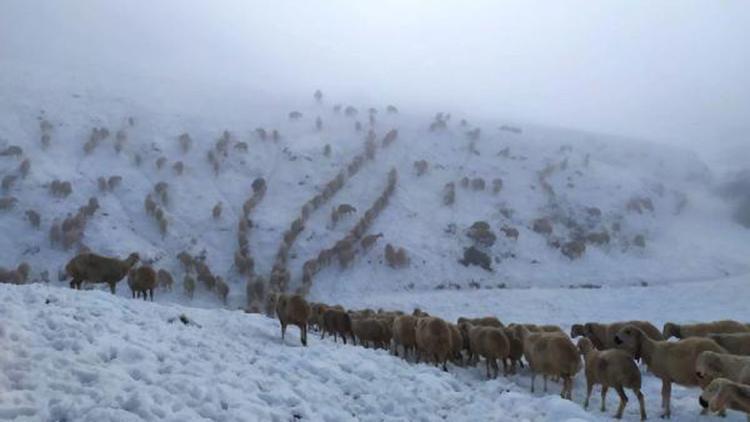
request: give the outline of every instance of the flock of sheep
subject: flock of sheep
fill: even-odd
[[[481,318],[459,318],[455,324],[417,309],[410,315],[400,311],[346,310],[342,307],[307,302],[301,295],[275,295],[275,312],[281,324],[282,340],[289,324],[300,327],[302,344],[306,346],[308,327],[319,331],[322,339],[327,335],[367,347],[384,348],[407,359],[411,356],[417,362],[424,360],[441,366],[446,372],[449,361],[457,365],[476,365],[480,359],[485,360],[487,378],[498,377],[500,362],[505,376],[514,372],[526,362],[531,378],[531,392],[535,391],[535,377],[542,374],[545,393],[549,378],[562,381],[561,397],[571,400],[575,375],[583,369],[587,390],[584,407],[588,408],[594,385],[601,385],[601,410],[606,412],[605,401],[610,387],[616,391],[620,399],[615,418],[621,418],[628,401],[625,389],[631,389],[638,400],[641,420],[646,420],[646,414],[639,361],[647,366],[648,370],[662,381],[662,417],[671,417],[671,384],[703,388],[699,401],[704,414],[710,411],[722,414],[728,409],[750,413],[750,324],[729,320],[683,325],[668,322],[661,331],[648,321],[628,321],[605,324],[593,322],[572,325],[570,336],[557,325],[511,324],[505,325],[493,316]],[[578,338],[577,345],[571,339]]]

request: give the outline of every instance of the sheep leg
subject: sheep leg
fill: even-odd
[[[531,393],[534,393],[535,391],[535,381],[536,375],[535,371],[532,370],[531,373]]]
[[[307,326],[305,325],[304,324],[301,328],[301,341],[303,345],[303,346],[307,346]]]
[[[609,388],[610,387],[606,385],[602,385],[601,394],[601,402],[600,411],[605,413],[606,409],[606,396]]]
[[[114,283],[109,283],[110,289],[112,294],[115,294],[116,284]]]
[[[499,366],[496,360],[493,357],[492,361],[492,365],[494,372],[494,378],[497,379],[499,375]]]
[[[584,409],[588,409],[593,388],[593,383],[587,379],[587,391],[585,400],[583,405]]]
[[[664,411],[660,418],[671,418],[671,405],[670,401],[671,397],[671,381],[662,378],[662,407]]]
[[[285,337],[286,325],[285,323],[281,323],[281,329],[282,341],[283,341]]]
[[[503,369],[503,375],[507,377],[509,373],[508,366],[508,364],[506,358],[504,358],[502,359]]]
[[[548,376],[545,374],[543,374],[543,392],[547,393],[547,386]]]
[[[640,390],[634,390],[639,403],[641,420],[646,420],[647,416],[645,410],[644,396]]]
[[[617,385],[615,389],[620,398],[620,402],[618,408],[618,410],[615,416],[616,419],[621,419],[624,409],[626,406],[628,402],[628,400],[627,396],[624,391],[622,385]]]

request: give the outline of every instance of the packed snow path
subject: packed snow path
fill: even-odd
[[[609,394],[607,414],[581,409],[585,381],[578,374],[573,403],[558,398],[559,385],[551,382],[549,394],[530,395],[528,374],[486,381],[483,369],[449,367],[449,374],[425,364],[410,364],[385,352],[343,345],[311,335],[311,347],[301,347],[295,327],[282,345],[277,321],[236,311],[199,309],[120,298],[103,291],[77,291],[38,284],[25,286],[0,286],[0,419],[24,421],[118,421],[154,420],[277,421],[302,420],[346,421],[351,420],[465,420],[469,421],[566,420],[607,420],[616,406],[616,394]],[[627,310],[629,295],[604,290],[586,291],[564,289],[515,291],[514,295],[526,295],[512,315],[536,321],[549,293],[560,299],[560,308],[541,315],[560,315],[561,319],[545,321],[566,324],[574,313],[581,320],[596,317],[601,310],[617,307]],[[672,304],[665,308],[664,318],[688,319],[727,316],[748,320],[748,290],[741,287],[748,281],[739,279],[722,282],[681,284],[682,299],[700,295],[714,307],[703,307],[698,315],[688,302],[680,311]],[[714,420],[698,416],[697,390],[676,386],[673,391],[674,420]],[[659,381],[645,374],[644,389],[649,417],[659,417]],[[454,291],[451,310],[435,302],[435,311],[458,312],[469,298]],[[656,316],[658,301],[643,301],[641,311]],[[590,298],[589,307],[570,308],[584,292]],[[631,400],[624,418],[637,420],[637,406]],[[497,291],[483,297],[501,297],[508,292]],[[178,319],[183,313],[194,323],[185,324]],[[727,420],[745,420],[733,412]],[[623,298],[618,302],[600,300],[605,297]],[[591,409],[599,408],[595,395]],[[542,306],[529,306],[535,301]]]

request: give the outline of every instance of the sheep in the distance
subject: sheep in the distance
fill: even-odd
[[[222,202],[219,202],[213,207],[212,212],[212,216],[214,220],[217,220],[221,218],[222,210]]]
[[[128,279],[127,281],[134,299],[142,295],[144,300],[147,300],[147,295],[153,302],[153,292],[157,284],[157,273],[152,267],[146,265],[131,269],[128,273]]]
[[[579,340],[577,346],[584,358],[585,364],[585,376],[587,383],[587,391],[584,408],[588,408],[590,399],[594,385],[601,384],[601,412],[606,411],[606,396],[609,388],[613,386],[620,398],[619,406],[614,418],[620,419],[627,404],[628,399],[624,389],[628,388],[633,390],[639,402],[641,420],[646,420],[644,397],[641,391],[641,373],[631,355],[623,350],[613,349],[602,351],[596,350],[590,339],[584,337]]]
[[[9,270],[0,266],[0,283],[18,284],[16,285],[25,284],[28,280],[31,269],[29,264],[25,262],[20,263],[15,270]]]
[[[32,226],[36,229],[40,228],[41,222],[41,217],[39,213],[34,210],[30,209],[25,212],[25,214],[26,218]]]
[[[75,257],[68,262],[65,268],[66,275],[73,278],[70,283],[70,287],[76,289],[80,289],[83,282],[98,283],[104,283],[108,284],[112,293],[115,293],[116,284],[123,279],[139,260],[139,255],[136,253],[131,253],[125,260],[97,255],[92,253],[83,253]]]
[[[191,275],[187,274],[186,274],[183,279],[183,287],[187,296],[191,299],[193,298],[196,285],[196,281],[195,280]]]
[[[297,295],[288,295],[280,294],[276,299],[276,314],[280,322],[281,326],[282,342],[284,339],[287,325],[295,325],[299,327],[301,334],[301,342],[303,346],[307,346],[307,324],[310,313],[310,307],[306,300],[301,296]]]
[[[168,271],[164,269],[160,269],[157,273],[158,283],[159,287],[170,292],[174,283],[172,275]]]

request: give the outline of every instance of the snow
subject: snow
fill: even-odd
[[[575,381],[574,403],[558,397],[559,385],[552,381],[549,393],[530,394],[528,373],[486,381],[483,368],[461,368],[451,365],[446,373],[430,365],[409,363],[382,351],[337,343],[311,334],[309,348],[300,345],[297,328],[291,328],[282,343],[278,321],[260,315],[217,309],[203,309],[122,298],[103,291],[78,291],[39,284],[20,286],[0,285],[0,416],[9,421],[122,421],[153,420],[274,421],[307,420],[336,421],[361,420],[542,421],[607,420],[616,407],[616,394],[608,395],[608,414],[599,414],[597,389],[588,412],[581,407],[586,384],[580,372]],[[567,324],[592,319],[651,317],[656,323],[667,319],[702,320],[728,316],[748,320],[746,277],[722,281],[722,288],[711,288],[712,283],[685,283],[677,298],[667,299],[667,287],[648,288],[654,295],[641,295],[633,288],[614,296],[605,290],[539,289],[497,291],[492,295],[464,292],[416,301],[400,296],[368,298],[357,305],[404,307],[419,304],[429,311],[449,319],[471,308],[479,316],[491,309],[503,320]],[[673,420],[709,421],[713,417],[699,417],[698,388],[673,387]],[[655,418],[659,412],[660,382],[647,372],[643,377],[648,416]],[[624,420],[638,420],[637,406],[631,399]],[[713,305],[700,307],[685,305],[700,299]],[[633,297],[650,298],[630,307]],[[744,420],[732,412],[726,420]],[[178,316],[185,315],[190,323],[183,325]]]

